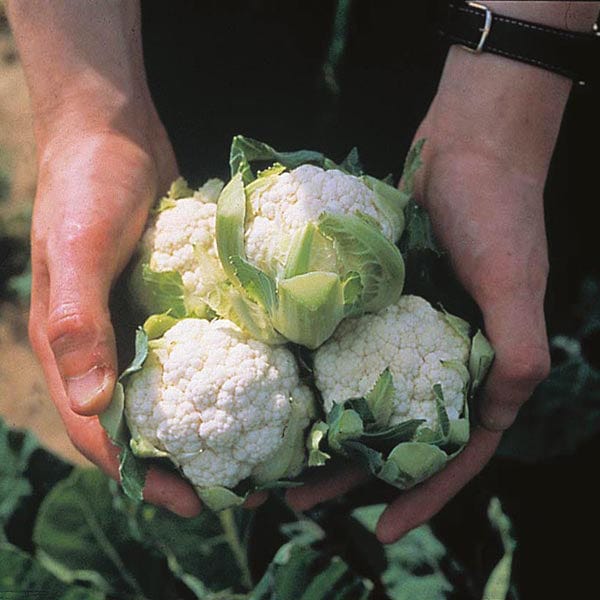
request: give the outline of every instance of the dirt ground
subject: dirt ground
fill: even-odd
[[[29,345],[27,337],[27,307],[4,302],[0,304],[0,414],[10,426],[32,430],[44,446],[73,462],[82,463],[86,462],[71,445],[56,411],[49,398],[41,369]],[[2,17],[2,7],[0,3],[0,166],[10,177],[10,197],[0,205],[0,216],[7,217],[27,213],[30,209],[35,190],[35,147],[31,123],[27,90],[12,38]]]

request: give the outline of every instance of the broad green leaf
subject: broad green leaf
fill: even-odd
[[[378,476],[393,485],[401,489],[408,489],[436,473],[444,467],[448,459],[447,454],[434,445],[418,442],[402,442],[393,449],[388,456]]]
[[[382,452],[378,451],[363,443],[353,439],[344,441],[343,448],[345,453],[354,459],[366,469],[374,474],[378,474],[384,466],[385,461]]]
[[[268,344],[275,345],[285,343],[285,339],[273,328],[270,317],[264,308],[249,299],[244,291],[227,284],[221,284],[212,290],[207,299],[209,305],[216,315],[233,322],[246,332],[253,338]]]
[[[123,489],[127,496],[134,500],[139,501],[143,500],[143,490],[148,469],[148,464],[142,460],[138,460],[133,450],[140,451],[145,450],[145,455],[149,455],[149,448],[143,446],[142,441],[137,439],[131,447],[131,435],[126,423],[124,411],[125,401],[125,390],[122,381],[129,376],[141,370],[148,356],[148,334],[141,328],[136,331],[135,346],[135,355],[131,363],[122,373],[116,385],[111,402],[105,411],[99,415],[99,421],[110,439],[120,448],[119,463],[119,473]],[[154,453],[153,457],[161,454]]]
[[[361,437],[361,441],[379,449],[385,448],[389,449],[401,442],[414,440],[415,436],[424,420],[420,419],[413,419],[395,425],[380,429],[374,429],[371,431],[365,431]]]
[[[448,436],[448,445],[454,445],[460,448],[467,444],[470,438],[470,425],[468,417],[455,419],[450,420],[450,428]]]
[[[240,284],[250,299],[260,305],[270,314],[274,311],[277,305],[277,293],[275,281],[269,276],[261,270],[251,264],[240,256],[230,256],[230,262],[234,270],[235,278]]]
[[[407,260],[410,260],[410,256],[417,252],[430,251],[437,255],[441,255],[441,250],[437,244],[429,216],[426,210],[415,202],[414,200],[410,200],[404,209],[405,221],[404,231],[400,243],[400,249]]]
[[[445,574],[443,568],[449,560],[446,548],[436,537],[428,525],[424,525],[407,533],[397,542],[383,546],[386,560],[380,575],[381,582],[388,598],[395,600],[446,600],[452,587]],[[374,505],[360,508],[353,511],[352,516],[372,534],[386,505]]]
[[[39,446],[34,436],[27,432],[12,431],[7,427],[2,418],[0,418],[0,525],[0,542],[2,539],[4,526],[6,525],[23,498],[27,497],[32,491],[31,485],[27,477],[27,471],[32,454]]]
[[[139,298],[147,312],[154,313],[163,313],[168,312],[173,316],[179,318],[186,316],[187,312],[185,301],[185,292],[181,275],[175,271],[158,272],[151,269],[148,264],[142,264],[142,272],[143,290],[136,290],[136,297]]]
[[[361,301],[364,310],[375,312],[397,301],[403,289],[405,272],[403,259],[397,248],[382,234],[380,230],[358,214],[350,215],[340,215],[324,214],[319,218],[318,225],[319,231],[332,240],[340,261],[346,270],[358,273],[363,287]]]
[[[488,517],[490,522],[500,535],[504,553],[490,575],[483,591],[482,600],[506,600],[509,595],[511,587],[512,565],[514,552],[516,547],[516,543],[511,532],[511,524],[509,519],[502,509],[500,502],[497,498],[492,498],[488,507]]]
[[[107,433],[108,437],[120,448],[119,463],[119,473],[124,492],[133,500],[141,501],[143,497],[143,490],[148,469],[147,463],[136,458],[130,447],[130,436],[124,416],[124,392],[123,383],[117,382],[111,403],[105,411],[99,415],[100,423]]]
[[[358,150],[356,147],[353,147],[348,154],[344,160],[339,165],[340,169],[345,171],[350,174],[355,176],[360,177],[364,172],[361,162]]]
[[[254,161],[276,162],[290,169],[295,168],[306,163],[311,163],[321,166],[325,165],[326,160],[323,154],[319,152],[304,150],[289,152],[281,152],[277,151],[267,144],[238,134],[233,139],[230,151],[230,158],[231,176],[233,177],[239,173],[242,177],[245,184],[249,183],[255,178],[250,165]]]
[[[348,440],[358,439],[364,431],[362,420],[356,411],[344,409],[343,405],[335,404],[329,415],[328,422],[329,427],[328,434],[328,443],[332,449],[343,452],[342,444]]]
[[[346,314],[349,306],[353,307],[356,299],[357,288],[355,279],[347,279],[343,282],[336,273],[315,271],[279,281],[277,288],[278,300],[275,309],[270,313],[274,328],[291,341],[314,350],[330,337]]]
[[[217,250],[221,264],[228,278],[233,281],[237,281],[234,265],[230,262],[232,257],[239,257],[245,260],[244,235],[244,225],[246,209],[246,197],[241,174],[234,174],[232,178],[222,191],[218,200],[215,226]]]
[[[8,600],[25,600],[29,599],[50,600],[103,600],[107,597],[100,591],[75,585],[65,584],[44,568],[41,563],[32,556],[18,548],[7,543],[0,543],[0,598]]]
[[[331,241],[323,236],[318,230],[314,223],[308,222],[303,229],[294,236],[290,245],[283,275],[285,279],[313,271],[325,271],[338,272],[337,258]]]
[[[301,533],[279,549],[261,580],[249,595],[247,600],[365,600],[373,587],[371,583],[354,574],[340,557],[324,553],[315,549],[310,542],[310,538],[303,538]]]
[[[148,335],[143,328],[139,328],[136,332],[135,341],[135,354],[131,363],[123,372],[118,379],[121,381],[128,376],[141,370],[148,355],[148,341],[149,343]]]
[[[52,568],[52,572],[64,579],[92,581],[100,577],[115,591],[151,598],[156,596],[148,590],[162,589],[160,583],[162,573],[158,563],[140,548],[133,552],[130,545],[131,541],[126,516],[113,510],[113,504],[107,478],[96,469],[75,469],[69,477],[55,486],[42,503],[34,529],[33,540],[38,550],[46,556],[45,565]]]
[[[289,542],[279,549],[267,571],[253,592],[249,595],[249,600],[298,600],[312,578],[311,573],[311,565],[319,559],[319,553],[314,549]]]
[[[373,388],[367,393],[365,397],[370,407],[376,422],[379,427],[384,427],[388,425],[393,409],[393,403],[395,391],[392,376],[389,368],[386,368],[379,376]]]
[[[369,430],[375,427],[375,418],[368,401],[363,397],[358,398],[353,398],[346,401],[345,408],[352,409],[358,413],[364,425],[365,429]]]
[[[239,552],[243,547],[251,517],[251,512],[243,510],[235,511],[225,520],[228,531],[224,531],[224,521],[209,510],[205,510],[192,519],[179,517],[167,510],[149,505],[144,505],[134,514],[144,546],[167,557],[169,568],[174,575],[194,591],[201,600],[216,600],[222,596],[223,600],[232,600],[238,597],[237,592],[243,591]],[[235,553],[231,546],[232,541],[236,549]]]
[[[482,383],[493,361],[494,355],[494,350],[482,332],[478,330],[472,340],[469,361],[469,370],[471,377],[471,393],[474,393]]]
[[[405,161],[403,171],[401,178],[402,183],[401,188],[407,199],[411,198],[414,194],[414,181],[416,173],[422,165],[421,154],[426,139],[420,139],[412,146],[407,155]]]
[[[294,473],[298,471],[302,468],[305,456],[304,445],[304,409],[292,398],[291,403],[292,407],[290,416],[284,434],[280,451],[270,460],[264,463],[253,471],[253,479],[259,484],[263,484],[280,480],[285,477],[289,477],[289,473]]]
[[[466,341],[470,340],[470,326],[468,322],[448,312],[442,307],[442,315],[444,319],[458,335],[462,337]]]
[[[380,210],[386,215],[390,222],[394,224],[394,230],[396,234],[396,241],[401,237],[405,224],[404,210],[408,201],[408,199],[404,193],[397,188],[371,176],[366,175],[362,177],[363,182],[372,190],[375,195],[376,203]]]
[[[441,384],[437,383],[433,385],[433,389],[436,405],[436,409],[438,421],[438,425],[441,435],[444,440],[448,438],[450,427],[450,421],[445,406],[445,402]]]
[[[340,581],[349,571],[348,565],[339,557],[333,556],[327,568],[313,578],[302,595],[300,600],[325,600],[332,597],[332,591]]]

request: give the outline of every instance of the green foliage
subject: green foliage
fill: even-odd
[[[380,575],[381,581],[388,596],[394,600],[444,600],[452,587],[442,568],[442,562],[447,559],[447,550],[433,533],[430,527],[425,525],[410,532],[399,541],[384,547],[385,563]],[[352,516],[373,534],[378,519],[385,507],[383,504],[356,509]],[[424,569],[428,574],[419,575]]]
[[[122,496],[115,485],[97,470],[84,470],[76,469],[69,478],[57,485],[46,498],[38,514],[34,534],[37,554],[43,564],[62,580],[86,583],[122,598],[146,598],[150,600],[170,597],[180,581],[205,593],[227,589],[241,580],[241,575],[221,523],[207,512],[194,519],[187,520],[156,508],[132,502]]]
[[[10,535],[0,542],[0,596],[10,591],[10,598],[40,597],[55,600],[251,600],[367,600],[377,598],[393,600],[443,600],[452,596],[457,576],[462,579],[469,576],[428,526],[420,527],[392,545],[380,546],[373,532],[384,505],[368,506],[352,510],[343,504],[307,516],[295,515],[273,499],[263,508],[262,525],[257,528],[251,524],[258,515],[242,510],[227,511],[218,519],[209,510],[192,519],[180,518],[165,510],[128,499],[117,486],[97,469],[76,469],[53,485],[30,517],[35,520],[32,540],[20,548]],[[0,422],[0,482],[3,525],[14,531],[13,521],[35,484],[28,479],[33,476],[32,457],[36,454],[50,468],[53,458],[38,447],[32,435],[12,432]],[[490,505],[489,515],[504,544],[504,554],[485,588],[496,593],[510,585],[510,569],[514,547],[507,518],[496,504]],[[257,549],[268,534],[264,519],[285,541],[276,547],[260,572],[250,568],[250,548]],[[6,490],[21,489],[21,495],[6,503]],[[34,475],[53,481],[52,468]],[[341,528],[331,526],[331,514],[344,524]]]
[[[100,415],[99,420],[111,440],[121,449],[120,456],[119,472],[123,488],[128,497],[140,501],[143,497],[143,489],[148,468],[147,462],[136,460],[134,453],[136,446],[131,444],[131,437],[136,438],[135,432],[130,432],[125,421],[124,410],[124,390],[122,381],[130,375],[140,370],[148,354],[148,335],[142,328],[136,332],[135,349],[135,355],[131,363],[121,375],[115,389],[111,403],[105,411]]]
[[[31,492],[32,488],[26,474],[32,454],[38,447],[37,441],[31,434],[11,431],[0,418],[0,526],[4,527],[24,497],[28,496]],[[1,531],[0,536],[4,536]]]
[[[266,572],[247,600],[361,600],[367,598],[373,584],[352,572],[348,564],[338,556],[324,556],[316,547],[326,534],[312,522],[302,520],[286,528],[291,537],[290,541],[283,545],[277,552]]]
[[[501,540],[504,553],[500,560],[493,570],[487,582],[483,593],[482,600],[506,600],[511,590],[511,577],[513,556],[516,547],[516,543],[512,534],[510,521],[506,514],[502,511],[502,507],[498,498],[492,498],[488,508],[488,517],[491,523],[498,533]]]
[[[6,598],[12,600],[25,600],[29,598],[35,598],[39,600],[103,600],[107,597],[100,591],[64,583],[54,576],[29,554],[10,544],[0,542],[0,598]]]
[[[0,297],[5,295],[12,299],[27,301],[31,291],[31,267],[29,257],[30,253],[29,242],[29,234],[31,218],[31,212],[29,208],[6,218],[0,215],[0,255],[2,259],[0,263]]]

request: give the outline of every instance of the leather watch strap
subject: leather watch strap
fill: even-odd
[[[455,1],[449,4],[446,19],[442,26],[441,33],[452,43],[456,43],[474,52],[490,52],[552,71],[570,78],[580,84],[597,83],[600,79],[600,36],[590,33],[572,32],[500,15],[492,12],[484,3]]]

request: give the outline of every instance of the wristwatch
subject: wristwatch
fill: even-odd
[[[600,36],[596,26],[591,33],[573,32],[513,18],[493,13],[483,2],[449,2],[447,14],[439,32],[451,43],[460,45],[467,50],[475,53],[488,52],[526,63],[566,76],[581,85],[598,83],[600,79]]]

